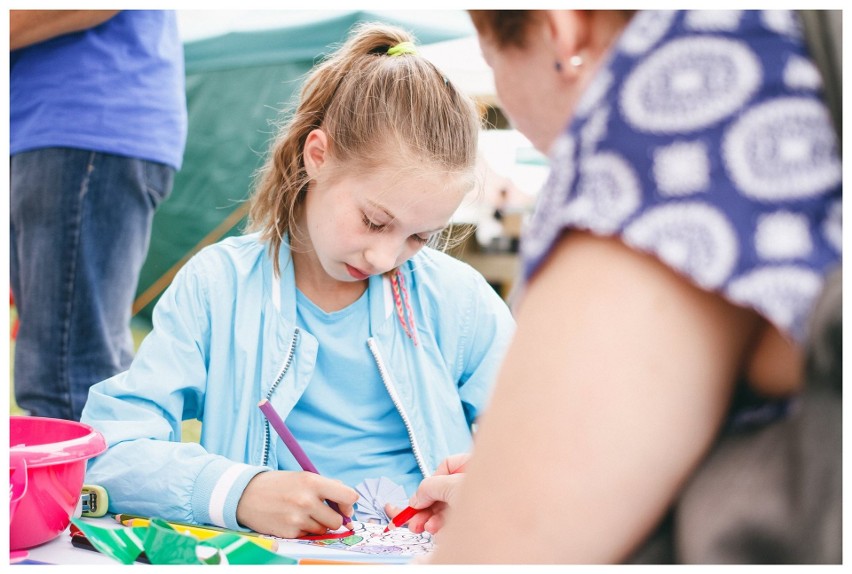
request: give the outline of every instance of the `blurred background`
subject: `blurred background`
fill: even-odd
[[[517,270],[517,241],[520,228],[547,173],[545,158],[533,149],[529,142],[509,125],[495,96],[492,76],[481,55],[475,32],[467,13],[461,10],[330,11],[304,10],[178,10],[178,23],[185,50],[188,133],[183,166],[176,176],[173,191],[156,212],[147,260],[142,268],[133,314],[134,337],[138,345],[150,329],[152,308],[181,266],[202,247],[243,231],[253,173],[260,166],[275,129],[311,67],[343,41],[353,25],[366,21],[379,21],[401,26],[416,35],[420,53],[434,62],[458,88],[474,98],[483,120],[478,184],[453,218],[453,233],[459,240],[450,253],[478,268],[502,297],[509,299]],[[11,341],[10,358],[14,351],[15,312],[12,306],[10,315]],[[20,412],[10,398],[12,415]]]

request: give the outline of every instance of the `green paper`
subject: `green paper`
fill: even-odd
[[[177,532],[171,525],[158,518],[152,518],[147,528],[147,532],[144,542],[145,552],[151,564],[162,565],[170,564],[176,565],[199,564],[196,548],[199,543],[197,538]]]
[[[203,541],[186,534],[180,533],[164,520],[152,517],[148,526],[113,528],[99,527],[72,517],[71,522],[82,531],[98,551],[124,564],[131,564],[144,551],[151,564],[162,565],[230,564],[245,565],[276,564],[287,565],[298,564],[297,560],[272,552],[254,543],[244,536],[232,533],[224,533]]]
[[[298,564],[297,560],[272,552],[252,542],[243,536],[229,533],[224,533],[213,538],[200,542],[200,546],[214,547],[225,557],[227,564],[243,565],[266,564],[278,564],[287,565]],[[214,563],[209,561],[207,563]]]
[[[147,527],[121,528],[115,529],[95,526],[76,518],[71,518],[71,522],[78,527],[97,550],[106,555],[124,564],[132,564],[143,550],[143,540],[146,535]]]

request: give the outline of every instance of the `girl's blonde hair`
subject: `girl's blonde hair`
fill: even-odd
[[[314,129],[321,128],[329,139],[329,151],[337,161],[357,169],[367,169],[400,161],[470,177],[473,187],[479,122],[472,100],[457,90],[433,64],[410,50],[391,57],[388,50],[405,42],[413,42],[413,37],[405,31],[389,25],[370,23],[360,25],[353,30],[345,44],[310,73],[301,90],[299,102],[291,119],[278,133],[264,165],[259,171],[251,200],[248,230],[259,231],[262,240],[268,241],[275,271],[279,273],[278,257],[284,236],[294,230],[297,211],[303,200],[308,182],[302,154],[307,135]]]

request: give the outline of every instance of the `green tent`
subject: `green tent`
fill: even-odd
[[[414,33],[421,45],[473,34],[473,29],[466,18],[458,18],[457,10],[447,14],[447,26],[435,26],[412,20],[406,21],[377,12],[356,11],[352,12],[330,12],[327,18],[272,30],[233,33],[185,44],[188,135],[183,165],[176,177],[172,194],[159,208],[154,219],[149,253],[141,272],[134,314],[149,322],[154,304],[187,259],[204,246],[243,231],[248,196],[252,185],[252,176],[262,161],[274,133],[273,123],[280,118],[278,113],[290,104],[305,75],[316,62],[342,42],[354,24],[366,21],[380,21],[400,26]]]

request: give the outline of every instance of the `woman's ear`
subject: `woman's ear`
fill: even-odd
[[[308,134],[303,147],[303,160],[306,172],[309,178],[313,179],[317,178],[321,169],[328,159],[328,138],[322,129],[314,129]]]
[[[589,38],[590,17],[586,11],[578,10],[549,10],[544,12],[545,24],[545,32],[554,51],[554,60],[564,69],[569,69],[568,63],[574,58],[581,55],[587,45]]]

